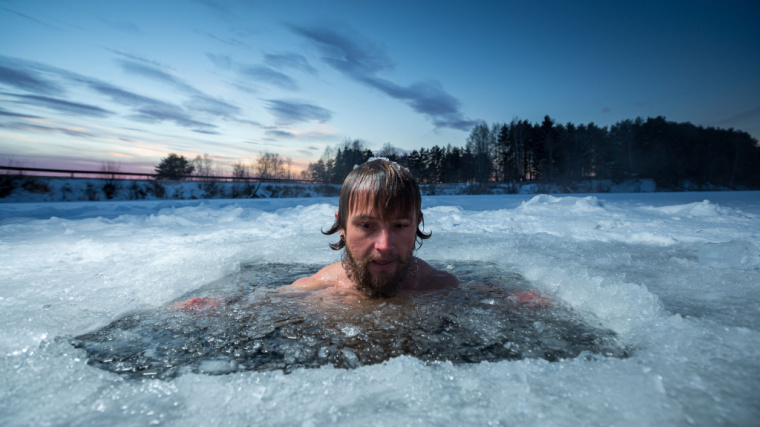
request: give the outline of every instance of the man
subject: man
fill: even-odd
[[[329,230],[323,233],[327,235],[339,233],[340,241],[329,246],[335,250],[345,249],[341,261],[324,267],[314,275],[297,280],[290,286],[302,289],[333,288],[354,289],[369,297],[390,297],[402,291],[435,289],[458,286],[459,281],[454,275],[434,268],[414,255],[414,251],[430,236],[421,230],[424,225],[419,187],[408,170],[396,163],[384,158],[372,158],[349,173],[342,186],[339,202],[339,209],[335,214],[335,222]]]
[[[339,202],[339,209],[335,214],[335,220],[331,228],[323,233],[327,235],[338,233],[341,240],[329,246],[335,250],[345,249],[341,261],[326,266],[312,276],[302,278],[279,290],[307,289],[342,290],[354,291],[372,298],[393,296],[401,292],[450,288],[459,286],[459,279],[450,273],[435,269],[414,255],[414,250],[432,235],[422,232],[423,220],[420,191],[409,170],[385,158],[372,158],[349,173],[342,186]],[[549,307],[552,301],[539,293],[518,291],[505,294],[506,298],[516,304],[537,308]],[[217,297],[191,298],[174,306],[175,310],[188,311],[212,309],[219,307],[223,303]],[[496,292],[493,288],[471,283],[468,288],[489,292]]]

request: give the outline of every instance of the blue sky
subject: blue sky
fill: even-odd
[[[662,115],[670,120],[744,130],[760,138],[760,5],[755,1],[553,1],[250,1],[236,0],[86,1],[0,0],[0,163],[10,161],[28,166],[97,169],[106,162],[118,162],[123,171],[149,171],[170,151],[190,157],[207,152],[221,164],[252,160],[265,150],[291,158],[296,169],[318,159],[326,148],[349,138],[360,138],[374,151],[388,142],[403,149],[463,144],[475,122],[508,122],[515,118],[538,122],[547,114],[560,123],[611,125],[620,120]]]

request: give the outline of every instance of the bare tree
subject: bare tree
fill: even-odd
[[[218,171],[213,158],[209,154],[205,153],[202,155],[197,155],[192,162],[195,169],[195,175],[199,177],[214,177],[219,176]]]
[[[108,183],[115,184],[117,180],[117,176],[121,170],[121,164],[117,162],[111,161],[107,161],[102,164],[100,170],[101,172],[105,172],[110,175],[105,175]]]
[[[378,157],[384,157],[389,159],[396,162],[399,158],[403,157],[406,153],[401,149],[396,147],[390,142],[386,142],[379,151],[374,154]]]
[[[284,170],[283,161],[277,153],[264,152],[260,154],[255,164],[257,175],[260,180],[270,180],[280,178],[282,175]]]
[[[116,179],[116,175],[121,171],[121,164],[117,162],[111,161],[105,161],[101,166],[100,171],[110,173],[110,179],[112,180]]]
[[[289,180],[293,179],[292,178],[291,174],[292,170],[292,165],[293,163],[292,158],[288,157],[285,160],[285,169],[286,167],[285,173],[285,177]]]
[[[250,165],[239,161],[239,162],[232,163],[233,170],[232,171],[232,176],[237,180],[246,180],[252,177]]]

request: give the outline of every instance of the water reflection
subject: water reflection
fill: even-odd
[[[576,357],[584,351],[611,357],[626,357],[628,352],[612,331],[584,322],[581,317],[557,301],[532,298],[530,284],[517,274],[504,271],[493,265],[481,263],[454,263],[446,267],[466,282],[456,289],[400,294],[394,298],[367,300],[352,292],[301,291],[279,292],[277,288],[316,271],[319,267],[296,264],[253,264],[243,267],[238,274],[212,283],[179,299],[199,298],[193,310],[177,310],[177,303],[156,309],[126,316],[101,329],[72,339],[72,345],[86,350],[89,364],[128,376],[170,378],[186,372],[218,374],[249,370],[291,370],[331,365],[343,369],[378,363],[400,355],[409,355],[425,361],[450,361],[454,363],[540,358],[551,361]]]

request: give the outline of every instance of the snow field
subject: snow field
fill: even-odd
[[[523,275],[537,289],[571,306],[590,321],[614,330],[635,352],[628,360],[589,355],[554,363],[538,359],[468,365],[426,364],[408,356],[352,370],[326,368],[298,371],[291,374],[250,372],[217,376],[186,374],[173,381],[151,380],[133,381],[87,366],[83,352],[59,338],[95,330],[129,312],[160,306],[208,282],[234,273],[242,263],[259,262],[326,264],[339,258],[326,244],[335,240],[318,232],[331,224],[338,198],[197,201],[83,202],[0,205],[0,309],[4,323],[0,338],[0,371],[5,386],[0,388],[0,421],[5,425],[61,423],[90,424],[106,423],[192,425],[224,423],[323,425],[327,423],[389,425],[407,424],[676,425],[749,424],[760,415],[757,397],[760,393],[760,260],[760,193],[613,194],[565,197],[541,196],[445,196],[424,198],[425,226],[434,232],[418,255],[442,268],[450,260],[486,261]]]

